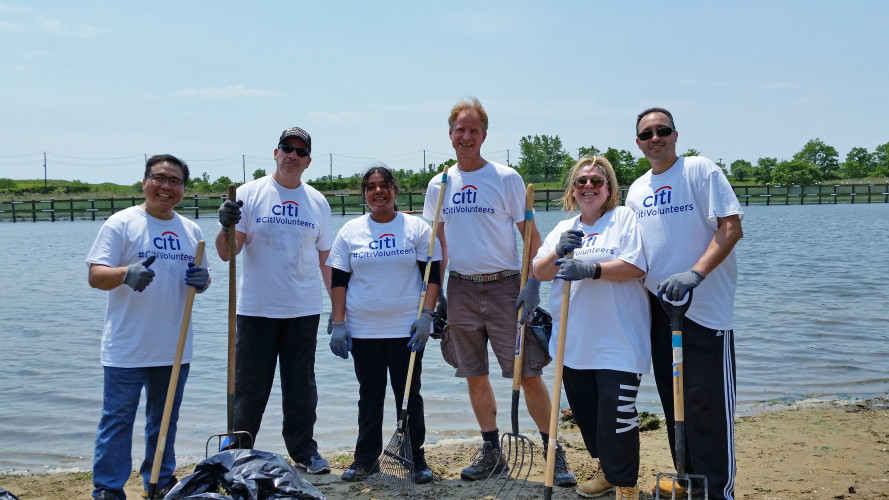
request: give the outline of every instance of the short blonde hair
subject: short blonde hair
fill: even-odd
[[[609,191],[609,196],[603,207],[603,212],[607,212],[620,204],[620,188],[613,168],[608,159],[603,156],[584,156],[570,169],[569,173],[566,177],[564,195],[562,199],[563,211],[572,212],[576,209],[576,201],[574,197],[575,190],[574,183],[578,171],[587,167],[599,167],[604,171]]]
[[[488,128],[488,115],[478,99],[474,97],[468,97],[457,103],[452,109],[448,121],[449,127],[452,131],[455,122],[459,114],[463,112],[472,112],[476,114],[482,123],[483,131],[486,132]]]

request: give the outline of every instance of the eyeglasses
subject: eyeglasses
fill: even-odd
[[[176,177],[169,177],[162,174],[151,174],[147,176],[146,175],[146,179],[150,179],[154,184],[159,186],[165,183],[169,183],[170,187],[177,188],[182,187],[184,183],[183,179]]]
[[[304,158],[310,155],[310,151],[307,149],[293,146],[286,144],[279,144],[278,148],[282,150],[285,154],[289,154],[295,152],[299,157]]]
[[[659,127],[654,131],[649,130],[638,133],[637,136],[641,141],[646,141],[651,140],[654,134],[661,138],[670,136],[674,132],[674,128],[663,126],[665,127]]]
[[[587,183],[591,184],[593,188],[601,188],[607,181],[603,178],[599,176],[582,176],[575,178],[574,183],[576,188],[580,188],[585,187]]]

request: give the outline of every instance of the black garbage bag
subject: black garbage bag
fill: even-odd
[[[183,479],[165,496],[165,500],[195,500],[199,499],[244,500],[309,499],[324,500],[325,496],[313,485],[301,477],[296,469],[280,455],[274,453],[249,449],[234,449],[220,452],[196,465],[194,473]]]
[[[0,500],[20,500],[16,496],[1,487],[0,488]]]

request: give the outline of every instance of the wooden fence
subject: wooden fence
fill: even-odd
[[[742,205],[769,205],[863,203],[889,203],[889,183],[883,184],[823,184],[808,186],[733,186],[734,191]],[[13,200],[0,200],[0,222],[76,220],[101,220],[122,209],[143,203],[144,198],[135,196],[126,198],[88,199],[56,199],[19,201]],[[180,214],[195,217],[214,217],[225,196],[195,196],[185,198],[176,209]],[[363,197],[354,193],[325,194],[334,214],[347,215],[364,214],[366,210]],[[563,190],[538,190],[535,194],[535,208],[542,210],[560,210]],[[422,211],[425,195],[421,193],[401,193],[398,198],[398,210]],[[626,194],[626,189],[622,189],[622,201]]]

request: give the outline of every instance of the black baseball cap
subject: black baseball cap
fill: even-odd
[[[283,131],[279,139],[279,144],[283,143],[284,140],[289,137],[296,137],[300,139],[305,142],[307,146],[309,151],[311,152],[311,137],[306,131],[299,127],[293,127]]]

